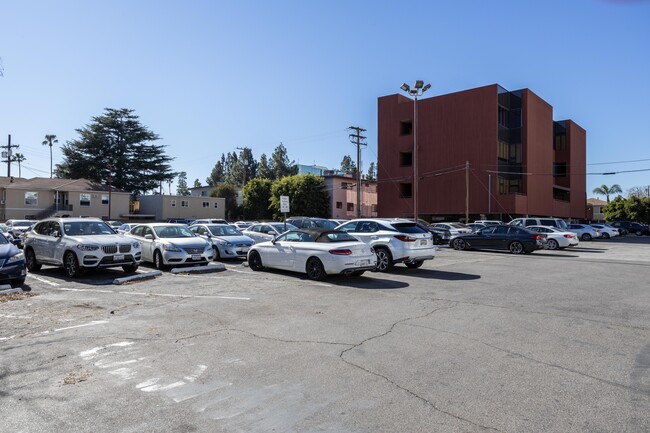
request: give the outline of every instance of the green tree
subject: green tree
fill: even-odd
[[[280,211],[280,196],[289,196],[291,212],[294,215],[304,215],[327,218],[330,214],[330,202],[329,195],[326,189],[324,178],[310,174],[286,176],[274,182],[271,191],[270,207],[273,212],[274,219],[279,219],[283,217]]]
[[[57,177],[73,179],[85,178],[98,183],[106,182],[111,174],[113,187],[130,192],[135,196],[141,193],[157,189],[163,182],[172,180],[177,176],[171,169],[170,163],[173,159],[165,154],[163,145],[149,144],[159,140],[159,136],[142,125],[132,109],[118,109],[106,108],[104,114],[92,118],[92,122],[84,127],[76,130],[80,137],[65,144],[62,148],[65,160],[56,166]]]
[[[260,160],[258,166],[257,177],[264,179],[268,179],[273,180],[273,173],[271,169],[266,155],[261,153]]]
[[[345,173],[347,174],[351,174],[356,175],[357,169],[355,164],[351,157],[349,155],[345,155],[342,160],[340,170]]]
[[[196,179],[195,180],[193,186],[195,188],[200,188],[202,186],[198,178]]]
[[[52,160],[53,160],[52,155],[52,149],[53,143],[58,143],[58,140],[56,135],[45,135],[45,139],[42,143],[42,145],[49,145],[50,151],[50,172],[51,178],[53,177]]]
[[[624,220],[628,220],[628,216],[625,209],[625,200],[620,196],[618,196],[606,205],[602,207],[602,211],[606,220],[609,221]]]
[[[371,162],[369,165],[368,170],[366,175],[366,179],[370,181],[375,181],[376,179],[376,167],[374,162]]]
[[[607,203],[611,202],[610,201],[610,195],[623,193],[621,187],[617,184],[615,184],[609,187],[604,184],[599,187],[595,188],[594,187],[593,193],[599,195],[605,195]]]
[[[207,186],[216,186],[219,184],[224,182],[225,176],[225,156],[226,155],[222,154],[220,159],[215,165],[211,172],[210,176],[206,180]]]
[[[636,221],[644,223],[650,223],[650,199],[646,198],[642,198],[635,196],[631,196],[625,200],[625,210],[630,221]]]
[[[237,189],[234,185],[230,184],[221,184],[216,187],[211,193],[211,197],[219,197],[225,199],[225,216],[227,220],[234,220],[239,216],[240,212],[238,208],[237,201]]]
[[[183,171],[179,173],[178,172],[177,191],[177,195],[179,195],[184,196],[189,195],[189,191],[187,183],[187,173]]]
[[[26,157],[21,153],[17,153],[12,156],[12,161],[18,163],[19,173],[19,178],[21,178],[22,177],[21,172],[21,163],[26,160]]]
[[[271,180],[257,177],[251,180],[243,187],[243,212],[247,219],[258,220],[265,220],[273,218],[273,212],[269,209],[271,195],[271,191],[273,183]]]
[[[276,148],[271,156],[269,167],[272,173],[272,179],[277,180],[281,179],[286,176],[294,174],[295,161],[291,161],[288,156],[287,151],[283,144],[281,142]]]

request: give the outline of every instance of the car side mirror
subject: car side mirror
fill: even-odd
[[[146,239],[153,240],[154,238],[152,234],[147,234],[143,237]]]

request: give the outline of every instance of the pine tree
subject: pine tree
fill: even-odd
[[[186,196],[184,195],[189,195],[189,191],[187,183],[187,173],[183,171],[178,174],[177,189],[177,195]]]
[[[295,161],[291,161],[287,154],[287,150],[281,142],[276,148],[274,152],[271,156],[270,164],[269,164],[271,172],[273,173],[273,179],[278,180],[286,176],[291,176],[294,172]]]
[[[366,176],[366,180],[373,181],[377,180],[376,179],[376,167],[374,162],[371,162],[368,167],[368,170]]]

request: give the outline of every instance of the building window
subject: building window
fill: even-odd
[[[210,207],[210,203],[208,202],[202,202],[202,207],[204,208],[208,208]]]
[[[348,188],[350,184],[346,182],[342,182],[341,185],[341,189],[348,189]]]
[[[521,180],[517,179],[506,179],[500,177],[498,181],[499,194],[513,194],[522,192],[522,187]]]
[[[413,128],[413,124],[411,120],[406,120],[408,121],[400,121],[400,135],[403,136],[412,134]]]
[[[562,189],[557,188],[553,188],[553,195],[555,200],[562,201],[566,201],[566,202],[570,201],[570,192]]]
[[[36,219],[36,215],[30,214],[26,214],[24,217],[24,219],[30,220],[34,220]]]
[[[206,191],[201,191],[201,195],[202,197],[206,197],[208,196],[208,192]]]
[[[171,200],[171,207],[176,207],[177,203],[176,200]]]
[[[372,213],[376,213],[377,211],[377,204],[372,204],[371,207],[371,211]]]
[[[554,150],[566,150],[567,148],[567,138],[565,133],[561,133],[563,134],[556,134],[554,137],[554,147],[553,145]]]
[[[79,205],[82,206],[87,207],[91,205],[91,194],[85,193],[81,193],[80,196],[80,200]]]
[[[498,144],[498,158],[507,161],[509,158],[509,144],[503,141],[499,141]]]
[[[413,156],[412,152],[400,152],[400,165],[403,166],[412,166],[413,162]]]
[[[101,201],[103,205],[105,205],[109,204],[109,195],[107,194],[102,194],[101,197]]]
[[[214,204],[214,208],[218,208],[218,202],[215,202]]]
[[[349,212],[353,212],[354,210],[354,203],[349,203],[348,201],[347,206],[347,211]]]
[[[401,182],[400,187],[401,198],[411,198],[412,196],[412,184],[410,183],[402,183]]]
[[[563,162],[564,163],[554,163],[553,166],[553,173],[554,177],[566,177],[568,173],[567,168],[567,163]]]
[[[25,201],[25,205],[38,205],[38,192],[25,192],[25,197],[24,195]]]
[[[189,206],[189,201],[187,200],[181,200],[181,207],[188,208]]]
[[[338,209],[342,209],[342,202],[336,202],[336,208]]]
[[[503,127],[508,128],[510,127],[509,112],[505,107],[499,106],[498,109],[498,124]]]

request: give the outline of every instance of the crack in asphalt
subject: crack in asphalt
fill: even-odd
[[[428,317],[439,311],[456,307],[458,303],[452,305],[436,308],[426,313],[421,315],[402,319],[393,323],[386,332],[367,338],[349,348],[342,351],[339,356],[343,362],[351,366],[359,369],[367,373],[385,380],[393,386],[403,391],[428,405],[436,411],[472,425],[485,430],[500,431],[496,428],[485,426],[441,408],[431,401],[411,390],[397,383],[385,375],[372,371],[360,365],[345,359],[345,354],[357,348],[370,341],[384,337],[388,335],[394,330],[397,325],[410,321]]]
[[[459,333],[454,332],[423,325],[413,324],[406,324],[406,326],[418,327],[456,336],[460,337],[464,339],[478,343],[513,356],[527,360],[531,362],[559,369],[566,372],[571,373],[609,385],[629,391],[633,391],[645,395],[650,396],[650,391],[642,390],[623,384],[594,376],[567,367],[533,358],[529,356],[500,347]]]

